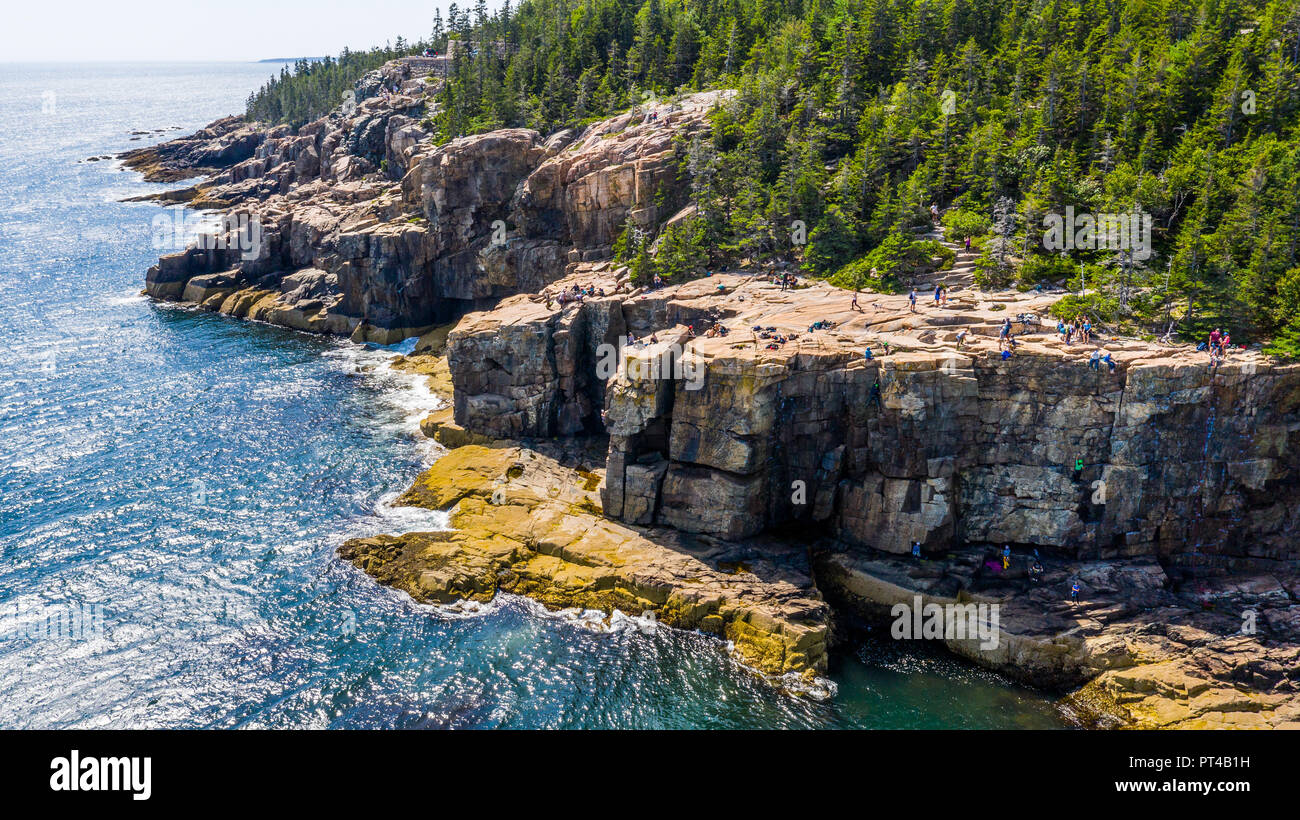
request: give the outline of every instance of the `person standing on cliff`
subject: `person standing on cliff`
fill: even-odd
[[[1080,591],[1080,585],[1077,581],[1072,583],[1070,594],[1070,599],[1072,604],[1077,604],[1078,599],[1078,595]]]
[[[859,291],[855,290],[852,297],[851,304],[851,310],[862,312],[859,306],[858,301],[858,292]]]
[[[1002,552],[1002,562],[1003,570],[1005,571],[1010,569],[1011,557],[1011,549],[1009,544],[1006,544]]]
[[[915,288],[912,288],[909,295],[910,311],[912,312],[916,312],[917,296]]]
[[[913,558],[919,561],[922,557],[921,552],[921,543],[918,541],[913,541],[911,551]]]

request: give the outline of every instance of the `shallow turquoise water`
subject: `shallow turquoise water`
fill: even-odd
[[[0,669],[0,727],[1051,727],[1062,723],[1050,701],[941,655],[872,644],[839,654],[831,671],[840,695],[822,704],[782,696],[738,667],[712,638],[666,630],[591,631],[512,597],[470,616],[435,611],[378,585],[333,555],[347,536],[442,526],[442,516],[387,506],[434,454],[414,423],[435,401],[412,381],[384,368],[389,352],[152,304],[138,295],[145,270],[164,249],[154,247],[156,205],[118,201],[156,188],[108,163],[81,160],[146,144],[128,132],[177,126],[186,133],[232,110],[277,67],[251,64],[141,65],[0,67],[0,327],[7,349],[0,389]],[[85,634],[51,632],[52,617],[75,610],[91,613]]]

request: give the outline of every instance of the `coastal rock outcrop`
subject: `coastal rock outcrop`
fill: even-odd
[[[382,582],[406,591],[417,600],[445,604],[465,600],[490,601],[500,590],[529,596],[555,609],[578,608],[651,616],[666,625],[699,630],[728,640],[741,661],[773,677],[790,675],[803,686],[826,668],[830,610],[813,587],[804,551],[776,544],[730,544],[697,540],[663,531],[645,533],[602,518],[598,501],[599,472],[563,465],[554,454],[521,447],[471,445],[451,450],[420,477],[398,503],[452,511],[452,530],[355,539],[343,544],[339,554]]]
[[[837,304],[833,287],[814,285],[795,296],[736,277],[720,275],[656,293],[592,298],[561,308],[518,297],[487,313],[468,315],[449,336],[448,354],[456,395],[456,422],[472,432],[495,436],[555,436],[598,426],[610,434],[606,512],[620,518],[629,466],[646,461],[667,466],[632,473],[637,519],[653,508],[656,523],[724,538],[743,538],[792,521],[820,522],[846,542],[904,554],[916,540],[927,550],[943,550],[953,542],[1048,546],[1082,558],[1157,555],[1179,568],[1245,569],[1298,558],[1292,535],[1300,524],[1300,367],[1273,365],[1249,354],[1212,372],[1175,351],[1136,347],[1113,374],[1067,359],[1055,338],[1039,337],[1005,361],[984,348],[920,341],[927,328],[899,329],[889,355],[865,359],[862,352],[893,320],[869,323]],[[726,316],[733,334],[676,344],[670,334]],[[624,329],[646,330],[645,316],[657,318],[660,345],[621,346]],[[647,365],[662,356],[664,346],[674,346],[700,378]],[[749,326],[800,337],[783,345],[769,344]],[[808,327],[830,315],[841,317],[835,330],[809,332]],[[621,353],[602,378],[600,345]],[[629,360],[644,359],[650,378],[629,376]]]
[[[357,84],[355,101],[297,129],[222,119],[195,135],[123,155],[126,164],[159,181],[205,175],[209,177],[186,189],[143,197],[223,210],[223,224],[197,244],[163,256],[146,277],[146,292],[154,298],[187,301],[221,311],[227,300],[189,298],[208,293],[204,284],[188,287],[189,279],[217,274],[246,303],[254,294],[279,290],[278,279],[305,268],[329,273],[335,298],[323,299],[311,321],[303,321],[304,309],[288,303],[260,313],[269,322],[287,316],[287,325],[385,343],[408,337],[513,293],[534,293],[571,270],[576,261],[604,257],[625,222],[649,227],[686,196],[674,139],[700,134],[720,91],[697,94],[672,103],[651,105],[548,139],[528,129],[504,129],[435,144],[428,118],[439,81],[421,57],[393,61]]]
[[[769,674],[813,678],[825,669],[833,600],[841,610],[876,618],[903,600],[1004,606],[1000,649],[946,640],[951,650],[1034,685],[1073,689],[1078,708],[1138,726],[1294,725],[1300,508],[1300,368],[1239,350],[1215,368],[1192,349],[1108,336],[1078,348],[1018,321],[1019,345],[1003,353],[996,328],[1011,309],[1043,316],[1057,296],[959,291],[950,305],[917,312],[901,297],[872,294],[864,307],[824,282],[786,289],[752,267],[643,291],[608,257],[622,229],[659,227],[688,205],[681,147],[704,132],[721,91],[651,105],[566,133],[505,129],[434,144],[428,65],[409,60],[389,64],[357,85],[356,103],[295,129],[220,120],[198,134],[124,156],[150,179],[209,178],[158,198],[225,211],[216,235],[161,258],[145,277],[148,294],[239,317],[381,343],[397,342],[451,321],[455,327],[427,335],[404,367],[427,373],[451,393],[451,407],[425,419],[425,433],[453,449],[417,481],[402,503],[452,511],[452,531],[355,539],[340,551],[359,568],[423,601],[487,600],[506,590],[557,606],[617,610],[724,637],[747,663]],[[1100,345],[1117,363],[1089,368],[1082,355]],[[1032,581],[1023,564],[1039,550],[1047,573]],[[1242,633],[1237,621],[1249,609],[1266,628]],[[1078,605],[1062,600],[1073,582],[1085,590]],[[1017,557],[1005,570],[992,557],[1006,547]]]

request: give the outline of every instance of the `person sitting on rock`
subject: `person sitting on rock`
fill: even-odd
[[[1100,360],[1109,365],[1109,371],[1112,375],[1116,371],[1117,363],[1112,358],[1111,354],[1108,351]]]
[[[868,362],[873,360],[874,356],[872,350],[868,346],[864,351],[864,360]]]
[[[1088,362],[1088,367],[1095,371],[1099,370],[1101,356],[1100,351],[1095,349],[1090,355]]]

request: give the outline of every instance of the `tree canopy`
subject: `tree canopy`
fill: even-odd
[[[736,88],[737,95],[714,112],[710,138],[680,151],[696,211],[659,249],[672,257],[660,266],[665,274],[750,257],[789,256],[811,273],[860,283],[867,255],[877,272],[914,253],[915,228],[930,226],[930,203],[944,210],[950,234],[974,237],[985,282],[1030,287],[1045,281],[1088,292],[1082,302],[1104,321],[1196,336],[1217,324],[1232,326],[1236,339],[1272,339],[1280,352],[1299,353],[1300,327],[1300,5],[1293,0],[529,0],[493,13],[453,9],[445,30],[438,19],[431,43],[454,37],[501,44],[456,58],[432,118],[438,141],[510,125],[554,132],[657,98],[708,88]],[[280,78],[249,103],[269,119],[300,119],[320,97],[335,100],[346,77],[390,52],[360,52]],[[1044,218],[1068,209],[1081,214],[1150,215],[1151,255],[1113,248],[1050,249],[1043,242]],[[807,245],[792,244],[795,223],[806,226]]]

